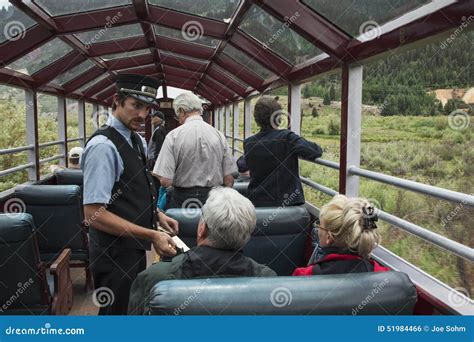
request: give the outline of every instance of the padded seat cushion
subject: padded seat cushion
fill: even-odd
[[[43,286],[44,275],[44,271],[38,268],[40,263],[34,232],[35,229],[31,215],[24,213],[22,214],[0,214],[0,263],[1,267],[0,276],[0,302],[8,306],[8,310],[3,311],[4,314],[14,314],[10,310],[19,309],[24,309],[25,307],[46,305],[45,290]]]
[[[269,208],[256,208],[257,220],[256,228],[253,233],[251,239],[243,249],[244,254],[258,262],[266,265],[273,269],[278,275],[291,275],[294,269],[298,267],[305,266],[305,245],[310,233],[311,216],[304,207],[294,206],[289,207]],[[197,228],[201,214],[201,209],[170,209],[166,211],[167,215],[176,219],[179,223],[179,236],[190,248],[196,245]]]
[[[248,188],[249,182],[235,182],[233,186],[233,189],[237,190],[239,193],[245,197],[248,197]]]
[[[60,206],[80,204],[81,191],[79,186],[75,185],[20,185],[15,190],[14,195],[30,205],[37,205]]]
[[[380,272],[349,274],[326,275],[303,277],[239,278],[222,278],[161,281],[151,289],[150,311],[154,315],[315,315],[412,315],[416,299],[416,290],[406,274],[399,272]]]
[[[13,214],[0,214],[0,240],[8,243],[19,242],[24,241],[30,237],[32,233],[34,225],[32,216],[30,214],[24,213]]]
[[[58,171],[54,174],[56,175],[56,180],[58,185],[77,185],[82,187],[83,183],[83,174],[82,170],[76,169],[66,169]]]
[[[73,253],[78,250],[88,250],[86,237],[82,227],[83,215],[83,209],[81,201],[81,191],[79,186],[75,185],[25,185],[17,188],[14,195],[23,201],[26,206],[26,211],[33,216],[34,223],[38,231],[37,237],[39,248],[41,253],[54,253],[58,254],[65,248],[70,248]]]

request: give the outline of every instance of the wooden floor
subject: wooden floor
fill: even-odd
[[[85,273],[83,268],[71,268],[71,275],[73,286],[73,305],[71,310],[68,314],[73,316],[80,315],[97,315],[99,308],[93,303],[92,298],[93,290],[89,291],[86,291],[85,286]],[[155,253],[153,249],[152,251],[147,252],[147,266],[149,266],[153,261],[155,257]]]

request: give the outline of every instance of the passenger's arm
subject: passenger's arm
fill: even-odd
[[[123,236],[131,238],[148,240],[152,242],[158,254],[168,256],[172,256],[176,254],[176,252],[174,248],[175,244],[169,235],[164,233],[160,232],[140,226],[126,220],[107,210],[103,204],[88,204],[84,206],[84,216],[88,225],[93,225],[94,228],[115,236]]]
[[[166,187],[172,186],[176,168],[176,162],[175,157],[173,153],[172,141],[172,137],[169,133],[165,139],[162,147],[157,158],[152,174],[160,179],[161,186]]]
[[[292,149],[292,152],[296,154],[300,157],[307,160],[314,160],[322,156],[323,152],[322,148],[317,144],[307,140],[298,135],[293,132],[289,132],[288,139]]]
[[[171,185],[172,187],[173,179],[168,178],[164,177],[158,177],[160,181],[161,185],[162,186],[166,188],[170,187]]]
[[[237,166],[231,153],[230,154],[230,149],[228,144],[227,141],[223,135],[222,137],[224,145],[224,153],[222,162],[222,166],[223,176],[224,174],[223,182],[224,186],[228,187],[232,187],[234,183],[234,179],[233,175],[237,170]]]
[[[233,187],[234,181],[234,176],[232,175],[225,175],[223,181],[225,187]]]

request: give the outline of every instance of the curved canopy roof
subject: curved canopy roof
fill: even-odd
[[[73,1],[39,0],[0,0],[0,82],[109,105],[114,93],[113,76],[121,71],[149,75],[163,80],[165,95],[167,86],[191,90],[216,105],[228,103],[275,86],[301,81],[336,68],[345,63],[357,62],[410,43],[455,29],[461,25],[467,13],[473,13],[473,1],[435,0],[399,0],[395,1],[377,0],[271,0],[89,0]]]

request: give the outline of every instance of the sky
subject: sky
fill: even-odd
[[[11,2],[10,4],[8,0],[0,0],[0,8],[4,7],[9,8],[7,7],[11,6]]]

